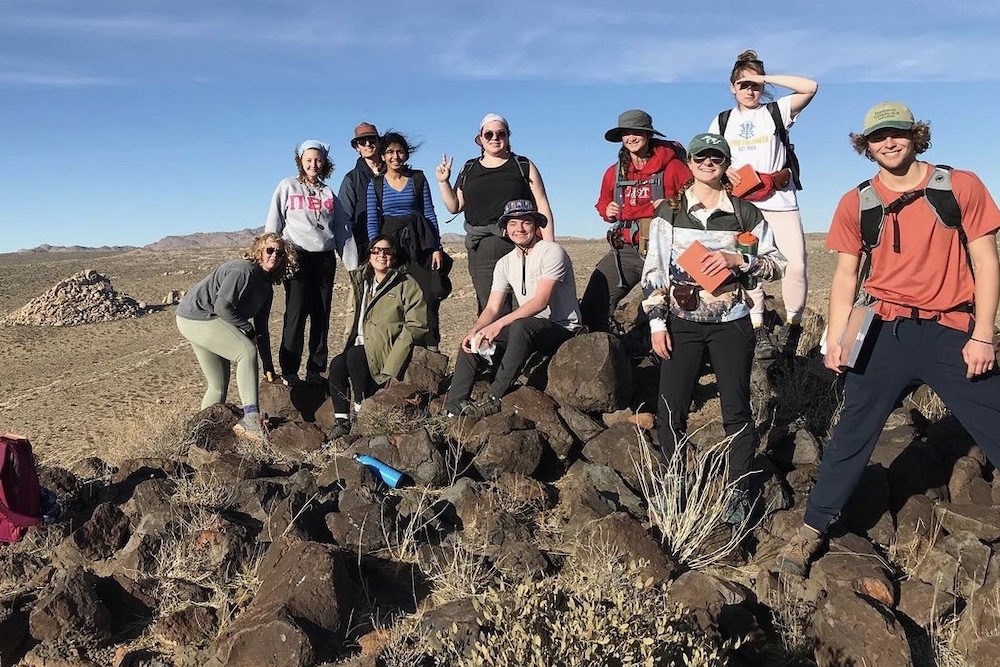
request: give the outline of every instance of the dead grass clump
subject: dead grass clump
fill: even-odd
[[[536,581],[509,583],[503,580],[488,588],[473,600],[482,628],[481,634],[468,653],[464,651],[464,638],[451,633],[439,633],[436,639],[440,647],[434,656],[435,664],[489,666],[527,665],[540,667],[552,665],[581,666],[621,664],[650,665],[724,665],[740,641],[721,642],[699,630],[692,616],[670,601],[667,586],[654,586],[651,578],[642,579],[641,570],[645,563],[622,564],[618,558],[589,558],[585,561],[570,559],[559,575]]]
[[[726,438],[712,445],[696,448],[687,437],[680,439],[670,459],[664,463],[658,453],[654,452],[644,434],[637,429],[639,460],[635,462],[643,495],[648,503],[650,520],[660,531],[662,541],[673,556],[692,569],[701,569],[719,564],[735,551],[756,526],[755,512],[750,512],[732,527],[729,539],[720,543],[717,529],[742,494],[737,481],[725,482],[728,476],[727,454],[732,438]]]
[[[189,416],[187,411],[175,406],[170,408],[145,410],[120,420],[111,426],[102,455],[108,462],[118,466],[125,460],[141,458],[181,458],[187,451],[189,434],[184,430]],[[66,466],[72,463],[61,459],[60,465]]]
[[[804,428],[822,438],[828,436],[838,421],[843,402],[842,382],[839,377],[823,368],[821,358],[807,359],[798,358],[773,364],[769,373],[775,394],[775,419],[782,423],[799,422]]]
[[[922,385],[904,398],[904,405],[909,405],[916,409],[925,418],[930,422],[935,422],[945,417],[949,412],[948,408],[940,397],[927,385]]]

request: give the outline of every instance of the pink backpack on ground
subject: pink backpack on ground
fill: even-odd
[[[28,528],[42,523],[41,508],[41,488],[30,443],[27,439],[11,434],[0,435],[0,542],[12,543],[19,541]]]

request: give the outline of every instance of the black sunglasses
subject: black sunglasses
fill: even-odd
[[[719,155],[711,155],[701,154],[692,156],[692,160],[697,164],[702,164],[706,160],[710,160],[712,164],[717,165],[721,165],[727,159],[723,156]]]
[[[483,137],[488,141],[493,140],[494,136],[499,140],[507,139],[508,133],[506,130],[499,130],[495,131],[489,130],[483,131]]]
[[[356,145],[367,146],[373,146],[377,144],[377,139],[373,137],[362,137],[355,140]]]
[[[370,255],[378,255],[391,256],[394,254],[394,250],[392,248],[382,247],[372,247],[370,250]]]
[[[265,251],[268,256],[274,255],[276,254],[279,258],[284,257],[286,253],[283,249],[279,248],[271,247],[266,247]]]

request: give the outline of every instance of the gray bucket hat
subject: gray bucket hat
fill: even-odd
[[[664,137],[666,136],[657,130],[652,125],[652,117],[646,112],[640,109],[635,109],[622,112],[619,116],[618,122],[618,126],[609,130],[604,134],[607,141],[615,143],[621,141],[622,136],[626,130],[640,131]]]

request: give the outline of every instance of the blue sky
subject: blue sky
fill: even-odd
[[[906,101],[919,119],[931,121],[933,144],[927,159],[977,171],[994,193],[1000,184],[992,105],[1000,98],[1000,5],[976,1],[881,3],[848,0],[833,4],[760,1],[752,5],[732,2],[610,3],[605,0],[481,3],[466,0],[297,3],[275,0],[0,0],[0,252],[49,245],[143,245],[168,235],[261,226],[275,184],[294,172],[293,147],[306,137],[331,142],[336,169],[329,182],[336,188],[357,157],[348,142],[361,119],[402,131],[421,146],[410,162],[430,173],[443,152],[456,156],[456,166],[479,152],[472,141],[485,112],[501,113],[511,122],[513,149],[534,159],[544,178],[555,215],[557,234],[600,238],[606,229],[593,208],[603,171],[615,158],[617,148],[602,138],[622,110],[638,107],[651,112],[657,129],[685,143],[731,102],[727,76],[737,53],[756,48],[770,73],[800,74],[820,81],[820,92],[791,131],[804,171],[800,202],[807,231],[825,231],[839,195],[873,173],[872,164],[852,152],[847,140],[869,106],[886,98]]]

